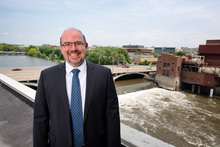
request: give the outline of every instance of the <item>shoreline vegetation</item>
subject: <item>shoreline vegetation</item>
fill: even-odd
[[[123,65],[127,64],[132,65],[137,65],[137,63],[136,62],[132,63],[129,55],[127,50],[125,49],[121,49],[121,48],[106,46],[108,47],[89,47],[87,52],[87,56],[86,58],[89,62],[102,65]],[[44,44],[40,46],[36,46],[32,45],[28,46],[12,44],[0,43],[0,51],[7,52],[25,52],[25,56],[26,55],[39,58],[57,62],[57,63],[61,63],[65,61],[65,60],[62,54],[59,46]],[[148,61],[146,60],[144,61],[139,63],[139,65],[149,65]],[[152,53],[152,55],[156,58],[160,55],[156,53]],[[135,52],[136,55],[141,55],[144,53],[139,52]],[[156,66],[157,63],[152,63],[151,66]],[[180,52],[181,54],[182,55],[184,53]],[[179,52],[175,52],[178,53],[180,53]]]
[[[59,63],[63,62],[65,61],[60,49],[59,46],[55,46],[47,44],[43,44],[42,46],[35,46],[31,45],[27,47],[28,46],[10,44],[2,43],[0,43],[0,51],[11,52],[25,52],[25,55],[49,60],[58,62]],[[130,56],[129,56],[127,51],[125,50],[114,47],[98,47],[92,50],[88,49],[87,54],[87,60],[90,62],[103,65],[116,65],[126,63],[131,64],[130,60]]]
[[[53,61],[60,62],[64,61],[64,59],[60,50],[58,47],[45,44],[41,46],[35,46],[31,45],[27,47],[27,46],[20,45],[16,45],[12,44],[1,43],[0,46],[0,51],[11,52],[25,52],[25,56],[26,55],[39,58],[45,59]]]

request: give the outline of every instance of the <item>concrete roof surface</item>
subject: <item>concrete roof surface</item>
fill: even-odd
[[[29,147],[33,146],[33,108],[28,105],[19,99],[14,95],[3,87],[1,85],[0,88],[0,94],[1,92],[0,101],[0,146],[3,147],[15,147],[13,146],[20,147]]]

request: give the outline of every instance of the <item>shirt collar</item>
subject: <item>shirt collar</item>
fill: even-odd
[[[85,73],[87,68],[86,61],[85,59],[84,61],[77,69],[81,70],[80,71],[80,75],[82,73]],[[65,66],[66,70],[67,75],[68,74],[72,74],[72,72],[71,71],[75,68],[73,67],[66,61],[66,68]]]

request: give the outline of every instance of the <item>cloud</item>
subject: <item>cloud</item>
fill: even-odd
[[[214,39],[219,36],[220,32],[219,20],[220,14],[219,6],[220,1],[214,0],[202,0],[198,1],[192,0],[183,1],[177,0],[139,0],[135,1],[131,0],[93,0],[95,1],[85,0],[78,1],[76,0],[46,0],[12,0],[10,1],[2,1],[0,5],[0,23],[1,41],[6,42],[15,42],[27,44],[31,41],[31,44],[40,44],[48,43],[59,44],[59,37],[62,35],[63,31],[71,27],[75,27],[79,29],[85,34],[90,45],[96,44],[99,45],[112,45],[121,46],[125,44],[139,44],[147,46],[174,46],[179,47],[183,46],[194,47],[199,45],[199,43],[204,42],[209,38]],[[18,41],[17,34],[24,34],[19,38],[23,38]]]
[[[2,35],[6,36],[10,33],[5,32],[3,32]]]

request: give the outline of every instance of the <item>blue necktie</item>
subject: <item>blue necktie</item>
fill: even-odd
[[[72,123],[73,127],[73,131],[74,147],[82,147],[84,143],[83,126],[83,122],[82,105],[81,94],[79,78],[78,77],[79,69],[73,69],[72,71],[73,75],[72,82],[71,102],[70,110],[71,110]]]

